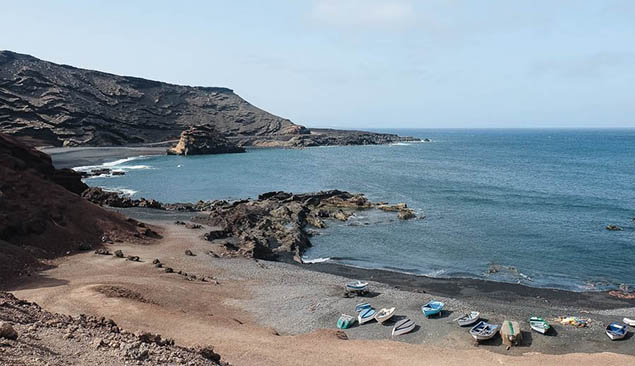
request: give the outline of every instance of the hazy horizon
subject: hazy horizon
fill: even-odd
[[[420,128],[635,128],[635,104],[631,100],[635,90],[635,52],[628,46],[635,37],[635,3],[627,1],[584,2],[564,1],[490,1],[487,6],[477,1],[430,0],[425,3],[405,0],[317,0],[292,2],[277,1],[228,3],[193,1],[182,4],[160,1],[118,2],[52,2],[6,3],[3,8],[5,29],[12,29],[11,36],[0,40],[0,48],[30,55],[44,60],[112,73],[186,85],[227,87],[260,108],[306,126],[355,129]]]

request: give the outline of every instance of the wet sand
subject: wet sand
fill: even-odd
[[[183,345],[212,344],[224,359],[235,365],[411,365],[429,364],[452,365],[459,364],[488,365],[492,363],[520,365],[560,364],[567,365],[593,365],[606,362],[627,364],[635,362],[633,339],[611,342],[602,331],[606,320],[632,315],[633,309],[612,310],[620,313],[619,317],[591,309],[532,304],[514,300],[497,302],[492,306],[475,294],[454,298],[418,288],[396,289],[393,285],[371,281],[372,298],[343,298],[343,285],[349,278],[328,273],[308,270],[294,264],[259,261],[242,258],[216,258],[208,253],[219,249],[200,238],[205,230],[194,230],[162,221],[153,221],[162,227],[163,238],[155,244],[142,246],[125,243],[109,245],[110,250],[122,249],[126,255],[140,255],[142,262],[132,262],[110,256],[83,253],[55,260],[52,268],[12,288],[15,295],[38,303],[48,310],[75,315],[82,313],[110,317],[127,329],[149,331],[173,338]],[[484,317],[494,322],[509,318],[521,321],[525,337],[525,344],[506,351],[499,338],[476,348],[466,329],[458,327],[452,320],[461,313],[473,309],[481,310]],[[415,331],[397,340],[390,340],[391,327],[372,322],[346,330],[349,340],[340,340],[335,334],[335,322],[341,313],[354,314],[353,308],[359,301],[367,301],[376,307],[397,306],[397,317],[408,316],[419,325]],[[531,333],[523,319],[530,313],[539,313],[548,318],[553,314],[585,316],[592,319],[591,327],[581,329],[555,324],[556,333],[548,337]],[[448,310],[442,317],[425,319],[420,310],[421,304],[433,298],[445,301]],[[108,297],[96,290],[101,285],[113,285],[136,291],[144,300]],[[183,276],[156,268],[151,263],[157,257],[168,266],[198,276],[213,276],[219,283],[186,280]],[[196,256],[185,256],[184,249],[191,249]]]

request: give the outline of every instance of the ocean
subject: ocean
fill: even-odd
[[[398,129],[381,131],[432,139],[430,143],[403,143],[381,146],[320,147],[303,149],[252,149],[243,154],[200,156],[155,156],[124,159],[103,165],[127,173],[123,176],[88,178],[87,184],[166,202],[253,198],[264,192],[278,190],[297,192],[337,189],[363,193],[372,201],[406,202],[421,218],[400,222],[394,215],[373,211],[361,212],[347,222],[329,222],[329,227],[311,239],[314,246],[305,253],[305,261],[326,261],[367,268],[377,268],[436,277],[468,277],[579,291],[606,290],[626,285],[635,286],[635,152],[635,129],[533,130]],[[622,232],[605,230],[607,224],[620,225]]]

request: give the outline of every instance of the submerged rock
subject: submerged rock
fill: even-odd
[[[400,209],[398,213],[398,218],[401,220],[408,220],[416,217],[414,211],[408,208],[404,208],[406,209]]]
[[[167,150],[167,154],[178,155],[191,155],[212,154],[235,153],[245,152],[246,150],[229,141],[211,125],[196,125],[182,132],[180,139],[177,145]]]

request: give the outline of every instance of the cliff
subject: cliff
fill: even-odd
[[[66,254],[81,249],[85,250],[101,244],[104,238],[134,240],[143,240],[135,221],[128,220],[123,216],[103,209],[78,196],[86,187],[81,181],[80,175],[70,170],[58,170],[53,167],[49,156],[38,151],[15,138],[0,134],[0,280],[10,279],[29,272],[31,267],[38,266],[40,260]]]
[[[301,137],[310,135],[309,129],[255,107],[227,88],[183,86],[83,69],[52,63],[30,56],[7,51],[0,51],[0,132],[27,138],[37,144],[59,146],[115,146],[161,142],[178,139],[182,131],[196,125],[209,124],[226,137],[241,146],[280,146],[299,147],[326,144],[374,144],[403,140],[399,136],[368,133],[364,140],[355,135],[351,138],[325,138],[322,133],[307,140]]]

